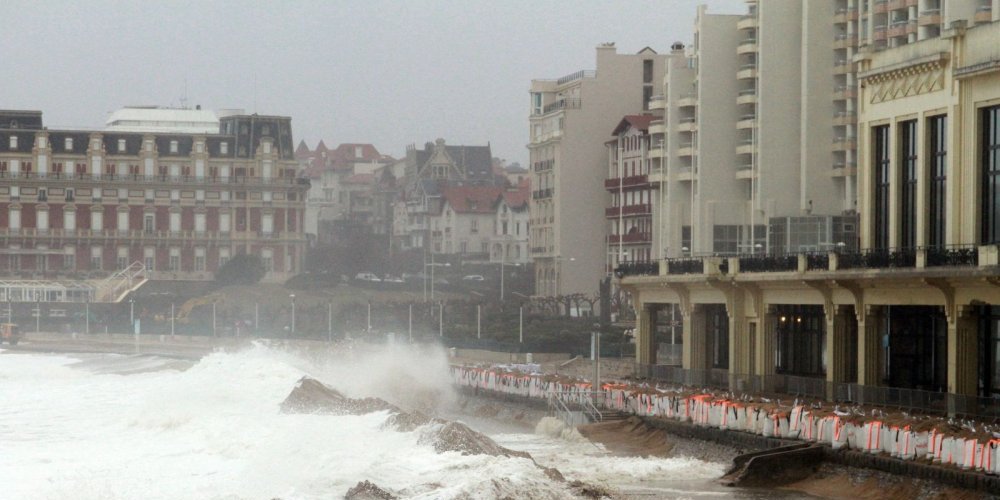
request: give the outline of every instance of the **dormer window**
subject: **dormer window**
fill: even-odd
[[[221,142],[220,145],[220,154],[224,155],[228,154],[228,142]]]
[[[176,140],[171,140],[169,146],[169,152],[172,153],[178,153],[179,148],[178,147],[178,141]]]
[[[118,139],[118,153],[122,153],[126,152],[126,140],[124,139]]]
[[[64,150],[67,151],[72,151],[73,147],[73,138],[69,137],[68,137],[64,139]]]
[[[12,134],[9,138],[9,148],[12,149],[17,149],[18,145],[18,136]]]

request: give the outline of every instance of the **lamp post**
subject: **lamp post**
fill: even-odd
[[[40,307],[41,297],[39,296],[36,302],[35,314],[36,316],[36,333],[40,333],[40,315],[41,317]]]
[[[296,313],[295,304],[295,294],[290,294],[291,304],[291,334],[294,335],[296,330],[295,323],[295,311]]]
[[[134,327],[135,323],[134,318],[134,297],[130,297],[129,299],[130,309],[130,329],[134,331]]]
[[[371,301],[369,300],[367,304],[367,332],[370,332],[372,328],[371,327]]]
[[[89,306],[90,300],[89,295],[85,303],[85,332],[88,336],[90,332],[89,325]],[[9,301],[8,304],[9,307]],[[8,312],[9,315],[9,309]]]

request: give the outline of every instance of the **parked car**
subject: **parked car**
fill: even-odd
[[[404,283],[404,280],[402,278],[393,276],[391,275],[385,275],[382,281],[388,283]]]
[[[463,281],[485,281],[485,278],[481,275],[467,275],[462,278]]]
[[[374,282],[380,282],[382,281],[376,274],[367,272],[358,273],[355,277],[355,280],[359,281]]]

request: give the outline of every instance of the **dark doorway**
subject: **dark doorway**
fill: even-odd
[[[777,357],[776,373],[813,377],[821,377],[826,375],[825,317],[822,305],[775,305],[772,310],[776,317],[776,341]]]
[[[682,323],[682,318],[679,308],[676,304],[659,304],[651,309],[652,337],[653,360],[654,364],[680,366],[682,361],[683,332]]]
[[[887,384],[891,387],[908,388],[932,391],[945,391],[947,386],[947,321],[941,306],[889,306],[886,317],[888,336],[888,350],[886,357]],[[884,337],[881,344],[886,345]]]
[[[1000,306],[982,306],[978,308],[979,325],[978,334],[979,350],[979,379],[978,384],[979,396],[995,398],[1000,397]]]
[[[725,369],[729,369],[729,321],[727,312],[724,304],[708,304],[703,306],[705,308],[707,344],[708,350],[708,360],[712,368]]]

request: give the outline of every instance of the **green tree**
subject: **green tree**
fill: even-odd
[[[257,283],[262,279],[266,272],[262,261],[258,256],[245,254],[238,254],[223,265],[215,274],[215,280],[217,284],[221,286],[234,285],[252,285]]]

